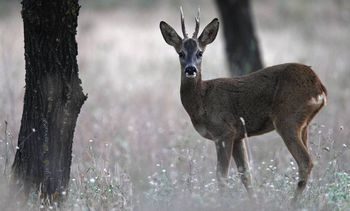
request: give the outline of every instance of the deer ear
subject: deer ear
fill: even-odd
[[[217,35],[219,28],[219,22],[217,18],[215,18],[206,26],[201,34],[198,39],[199,43],[201,47],[204,47],[209,44],[213,42],[215,39]]]
[[[163,21],[161,21],[160,24],[160,29],[163,37],[166,42],[167,43],[172,46],[174,47],[178,50],[180,46],[182,40],[181,38],[176,32],[170,25]]]

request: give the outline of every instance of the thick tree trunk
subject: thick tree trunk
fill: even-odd
[[[227,59],[232,76],[243,75],[257,70],[262,68],[262,63],[260,55],[258,43],[257,39],[255,35],[254,28],[251,16],[251,12],[249,0],[216,0],[217,5],[223,21],[223,29],[225,40],[226,51]]]
[[[68,186],[72,154],[71,156],[74,131],[79,112],[86,98],[82,91],[81,82],[78,76],[77,53],[77,44],[75,39],[79,9],[78,0],[22,0],[22,15],[24,27],[26,81],[23,112],[17,150],[12,168],[15,181],[26,195],[33,190],[42,192],[41,197],[53,199],[58,199]]]

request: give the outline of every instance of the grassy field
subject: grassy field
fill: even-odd
[[[288,208],[298,178],[296,164],[278,135],[274,132],[258,137],[249,138],[254,186],[257,193],[256,203],[250,202],[238,177],[234,163],[230,171],[230,190],[222,196],[218,192],[215,174],[216,158],[214,144],[200,137],[194,130],[189,119],[180,102],[180,72],[177,54],[163,41],[158,27],[161,20],[165,20],[179,30],[178,4],[183,3],[189,30],[193,29],[194,23],[191,18],[199,3],[202,11],[202,26],[218,15],[212,2],[208,0],[189,3],[168,0],[159,5],[145,8],[124,6],[98,10],[82,5],[78,33],[80,74],[84,90],[90,96],[84,105],[77,124],[73,149],[73,158],[69,196],[63,209],[78,210],[279,210]],[[350,88],[349,84],[350,74],[350,4],[345,1],[292,1],[274,0],[258,1],[253,1],[257,31],[264,60],[266,66],[287,62],[301,62],[313,67],[329,91],[328,104],[313,121],[309,131],[310,150],[315,164],[308,186],[298,207],[303,210],[350,210],[350,127]],[[0,17],[0,169],[3,174],[0,180],[1,193],[0,206],[5,208],[9,205],[6,188],[15,151],[23,106],[24,78],[23,33],[19,7],[15,7],[6,15]],[[228,76],[224,55],[222,35],[205,51],[202,76],[206,79]],[[38,210],[40,202],[30,199],[27,208]]]

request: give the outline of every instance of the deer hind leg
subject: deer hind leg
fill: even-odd
[[[302,140],[303,143],[306,148],[308,147],[308,125],[304,126],[306,127],[303,127],[301,132]]]
[[[311,158],[306,147],[303,142],[302,137],[302,127],[296,123],[292,121],[283,121],[281,122],[276,122],[275,124],[277,132],[280,134],[286,145],[288,149],[296,161],[299,169],[299,179],[293,200],[293,202],[297,201],[301,195],[306,186],[310,173],[312,169],[313,165]],[[304,129],[304,134],[308,132]]]
[[[244,185],[250,197],[254,196],[253,195],[253,191],[251,179],[252,178],[250,172],[249,162],[247,148],[245,141],[241,139],[242,140],[236,140],[233,147],[233,151],[232,154],[234,159],[237,166],[238,171],[241,177],[242,182]]]
[[[324,105],[321,105],[316,109],[313,108],[315,107],[311,107],[306,110],[305,113],[307,112],[311,112],[312,113],[307,119],[305,122],[306,122],[306,124],[302,129],[301,133],[302,137],[302,140],[306,148],[308,147],[308,127],[310,123],[315,116],[321,109]]]
[[[229,137],[225,136],[227,137],[221,138],[214,144],[216,144],[217,158],[217,177],[220,190],[221,189],[225,188],[227,185],[227,180],[228,172],[230,164],[231,157],[233,145],[233,137]]]

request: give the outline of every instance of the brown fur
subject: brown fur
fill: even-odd
[[[325,104],[327,92],[324,86],[311,68],[302,64],[290,63],[268,67],[245,76],[233,78],[221,78],[203,81],[201,75],[201,59],[196,52],[204,51],[206,45],[214,40],[218,29],[218,22],[215,18],[204,30],[199,38],[184,39],[179,41],[179,37],[167,23],[161,22],[161,28],[164,38],[170,45],[174,46],[177,52],[181,52],[180,60],[181,66],[181,100],[184,107],[190,117],[194,127],[202,136],[215,142],[217,151],[217,174],[220,186],[225,186],[231,156],[235,160],[238,170],[241,174],[242,181],[248,192],[252,195],[251,179],[248,162],[247,149],[243,140],[246,131],[248,137],[263,134],[275,130],[279,133],[287,147],[299,166],[299,180],[294,200],[300,196],[305,187],[313,165],[307,149],[307,128],[312,119]],[[189,64],[197,68],[197,76],[189,78],[185,76],[186,68]]]

